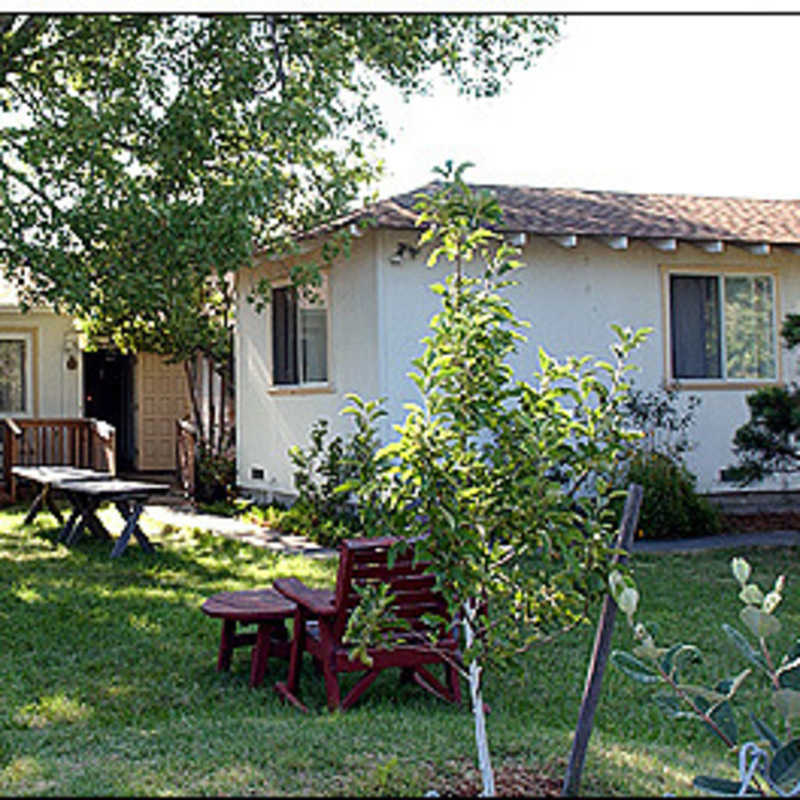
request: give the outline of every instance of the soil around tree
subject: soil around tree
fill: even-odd
[[[564,766],[549,765],[539,768],[534,768],[512,761],[507,761],[494,767],[494,775],[496,795],[503,797],[556,797],[560,796],[563,783]],[[481,795],[483,785],[479,771],[470,760],[466,759],[451,765],[456,776],[448,780],[438,788],[440,795],[447,797],[455,796],[474,797]]]

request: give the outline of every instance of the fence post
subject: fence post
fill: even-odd
[[[610,647],[617,606],[611,595],[607,594],[604,600],[587,674],[571,752],[562,789],[562,796],[577,796],[587,748],[592,728],[594,715],[599,699],[602,681]],[[624,563],[631,548],[634,532],[638,523],[643,491],[640,485],[630,484],[618,533],[616,546],[625,553],[621,556],[615,556],[612,563]]]
[[[19,438],[23,432],[11,417],[5,420],[4,443],[4,468],[6,484],[9,490],[10,502],[13,504],[16,500],[16,479],[11,470],[13,466],[19,462]]]

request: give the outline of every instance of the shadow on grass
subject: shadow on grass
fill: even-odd
[[[336,563],[283,556],[207,533],[167,528],[151,533],[158,552],[146,555],[133,543],[118,560],[109,558],[111,545],[85,536],[70,550],[57,541],[58,527],[49,515],[22,529],[23,511],[0,516],[0,794],[377,794],[383,791],[422,794],[459,759],[473,759],[472,720],[466,705],[460,710],[434,699],[415,685],[401,685],[397,671],[384,672],[354,708],[343,714],[326,712],[324,684],[305,657],[300,694],[312,712],[306,716],[279,701],[271,686],[286,674],[286,662],[271,660],[263,687],[249,690],[249,648],[237,648],[230,674],[214,671],[221,623],[199,612],[203,599],[218,591],[268,586],[276,576],[293,574],[316,586],[333,585]],[[690,791],[684,776],[715,769],[724,759],[702,729],[669,725],[652,712],[638,686],[611,668],[607,671],[583,786],[592,793],[655,794]],[[526,657],[521,680],[490,674],[487,685],[489,739],[498,764],[506,757],[544,765],[567,755],[594,631],[592,626]],[[712,673],[729,668],[732,658],[718,624],[739,610],[727,556],[635,557],[645,618],[660,621],[665,641],[701,635]],[[759,575],[786,571],[789,587],[800,583],[795,551],[755,553],[750,560]],[[789,592],[782,613],[788,637],[800,623],[800,593]],[[618,624],[614,646],[629,648],[630,631]],[[346,692],[358,675],[342,681]]]
[[[70,549],[58,541],[59,530],[44,514],[39,522],[23,527],[8,523],[0,534],[0,650],[7,657],[0,661],[0,680],[9,688],[11,724],[28,724],[20,719],[46,719],[47,712],[35,712],[43,698],[63,697],[89,708],[88,715],[108,721],[151,715],[157,717],[198,706],[212,707],[230,687],[247,686],[249,648],[236,650],[233,674],[221,676],[214,671],[220,623],[203,615],[198,608],[204,599],[217,591],[269,586],[277,572],[297,572],[306,564],[203,532],[169,530],[153,536],[156,553],[145,553],[134,543],[118,559],[110,559],[111,544],[85,535]],[[266,687],[284,676],[285,667],[272,661]],[[248,701],[260,701],[272,692],[248,693]],[[14,718],[16,712],[33,704],[34,712]],[[315,564],[314,571],[324,573],[325,565]]]

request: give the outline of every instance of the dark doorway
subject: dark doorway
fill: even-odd
[[[100,350],[83,354],[84,406],[84,415],[104,421],[115,427],[116,439],[117,471],[130,471],[134,468],[133,403],[133,357],[111,350]]]

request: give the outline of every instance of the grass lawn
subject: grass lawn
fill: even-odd
[[[284,663],[272,660],[264,686],[248,689],[249,653],[237,649],[229,675],[214,671],[220,624],[198,611],[203,599],[218,591],[269,585],[275,577],[295,574],[314,586],[332,585],[336,563],[282,556],[205,533],[145,525],[159,552],[148,557],[133,543],[117,561],[109,559],[110,545],[83,538],[71,551],[57,543],[55,519],[44,513],[33,527],[20,528],[23,510],[0,512],[0,795],[300,794],[420,794],[432,788],[442,789],[474,759],[472,720],[468,710],[449,707],[389,673],[379,679],[355,708],[344,714],[327,713],[322,682],[306,667],[301,688],[314,713],[306,715],[280,703],[270,686],[284,675]],[[733,763],[703,729],[691,722],[668,723],[645,698],[644,689],[609,667],[584,773],[583,792],[601,794],[691,794],[691,777],[698,772],[733,776]],[[496,766],[511,762],[562,777],[594,632],[588,628],[528,657],[521,680],[506,676],[488,683],[489,735]],[[703,644],[710,676],[738,673],[744,666],[727,644],[719,624],[736,621],[740,603],[728,563],[737,550],[698,555],[636,557],[634,564],[643,595],[641,618],[658,621],[664,643],[684,638]],[[784,642],[794,639],[800,619],[800,575],[794,549],[763,549],[745,553],[763,587],[781,570],[788,576],[782,618]],[[628,648],[631,640],[623,620],[616,629],[615,646]],[[107,511],[110,526],[122,527],[115,511]]]

